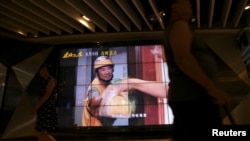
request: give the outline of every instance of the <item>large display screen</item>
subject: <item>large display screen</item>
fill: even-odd
[[[159,44],[150,44],[146,45],[125,45],[94,46],[80,45],[76,47],[66,47],[60,48],[59,55],[60,59],[59,64],[58,78],[59,90],[59,108],[58,110],[59,128],[85,127],[100,126],[118,126],[125,127],[155,125],[170,125],[173,121],[173,116],[166,97],[168,88],[169,77],[168,76],[168,69],[164,54],[163,45]]]

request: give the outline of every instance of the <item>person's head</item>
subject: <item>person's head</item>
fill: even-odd
[[[45,79],[47,79],[49,76],[50,78],[53,73],[53,69],[52,65],[48,64],[46,64],[42,66],[39,71],[40,76],[44,78]]]
[[[112,80],[113,77],[114,65],[113,61],[107,56],[101,56],[97,58],[94,63],[94,69],[97,75],[97,76],[100,80],[105,82],[108,83]]]
[[[177,19],[182,19],[188,21],[191,19],[192,15],[192,7],[191,0],[169,0],[166,7],[167,11],[167,22],[176,20]]]

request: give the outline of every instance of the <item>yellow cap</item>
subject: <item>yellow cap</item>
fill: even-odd
[[[109,57],[105,56],[101,56],[97,58],[94,63],[94,68],[95,70],[101,67],[111,65],[113,66],[115,64],[113,62]]]

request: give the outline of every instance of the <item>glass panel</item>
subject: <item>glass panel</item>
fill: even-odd
[[[0,108],[2,108],[1,105],[2,107],[3,93],[4,95],[5,84],[6,78],[7,68],[4,64],[0,63]]]

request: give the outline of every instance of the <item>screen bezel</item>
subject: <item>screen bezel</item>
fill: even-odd
[[[150,134],[154,134],[156,138],[166,137],[167,133],[172,131],[173,126],[174,125],[171,124],[167,125],[150,125],[130,126],[111,126],[105,127],[101,126],[95,127],[97,126],[85,126],[87,127],[72,126],[72,128],[60,128],[57,130],[63,132],[67,131],[70,133],[90,134],[94,133],[95,134],[99,134],[104,135],[108,137],[112,134],[113,137],[117,136],[121,138],[121,134],[118,133],[120,133],[124,134],[137,133],[141,133],[141,138],[145,138],[144,137],[148,138],[148,133]],[[144,41],[133,41],[105,42],[89,43],[71,44],[61,45],[55,46],[58,53],[63,49],[72,48],[87,48],[98,47],[103,48],[107,47],[120,46],[126,46],[147,45],[164,45],[164,42],[161,40],[148,40]],[[126,138],[126,136],[123,137]]]

